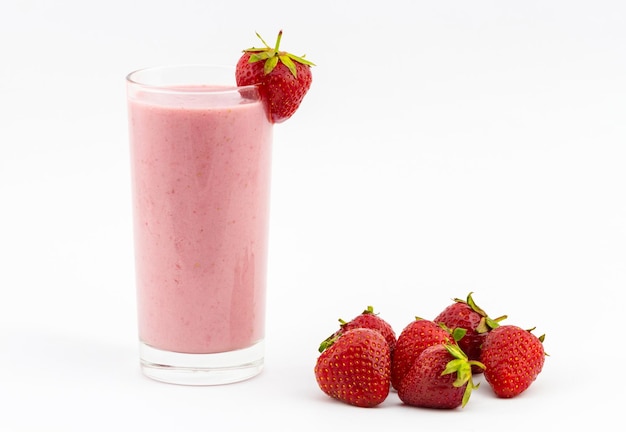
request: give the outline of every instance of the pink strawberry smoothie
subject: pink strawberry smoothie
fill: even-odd
[[[131,97],[129,101],[130,133],[133,182],[133,200],[139,335],[142,342],[157,349],[183,353],[216,353],[249,347],[264,338],[265,303],[272,127],[260,101],[241,99],[237,91],[226,94],[216,102],[199,97],[192,104],[179,102],[174,94],[163,93],[158,95]]]

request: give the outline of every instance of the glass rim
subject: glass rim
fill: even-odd
[[[172,93],[220,94],[238,92],[249,89],[258,89],[258,85],[254,84],[250,85],[238,86],[235,81],[235,66],[218,64],[188,63],[190,64],[177,64],[171,65],[149,66],[133,70],[125,76],[127,84],[153,92]],[[140,74],[148,72],[166,71],[177,69],[184,69],[227,70],[232,71],[233,81],[233,85],[225,84],[219,88],[209,87],[203,88],[195,87],[192,89],[182,87],[180,88],[174,88],[170,85],[164,84],[156,84],[143,82],[135,77]],[[201,84],[212,84],[210,81]]]

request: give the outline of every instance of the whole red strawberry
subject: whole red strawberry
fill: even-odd
[[[423,351],[430,346],[454,341],[451,333],[432,321],[423,319],[418,317],[405,327],[398,337],[392,358],[391,371],[391,384],[395,389],[399,389],[402,380],[406,374],[411,368],[416,360]]]
[[[480,363],[468,359],[458,345],[450,343],[433,345],[427,348],[420,354],[403,379],[398,390],[398,396],[405,404],[414,406],[441,409],[451,409],[466,405],[473,389],[479,386],[472,383],[472,366],[483,367]]]
[[[361,407],[373,407],[378,405],[386,399],[389,393],[390,383],[390,354],[388,345],[381,333],[372,329],[358,328],[343,333],[321,353],[317,360],[314,371],[317,382],[321,390],[331,397],[345,403]]]
[[[236,67],[236,81],[238,86],[258,85],[261,96],[267,107],[269,118],[272,123],[280,123],[291,117],[299,107],[312,82],[312,76],[310,68],[315,64],[301,57],[279,50],[282,34],[282,29],[278,34],[275,47],[271,48],[261,37],[257,32],[257,36],[264,44],[263,48],[252,48],[246,49],[238,61]]]
[[[461,328],[466,330],[465,336],[460,340],[457,343],[466,354],[470,360],[480,360],[481,345],[482,345],[486,335],[491,329],[498,326],[498,322],[506,318],[506,315],[495,319],[491,319],[484,310],[477,306],[472,297],[471,291],[465,300],[455,298],[453,303],[444,309],[433,321],[444,325],[451,330]],[[474,373],[480,373],[482,369],[474,367]]]
[[[545,358],[545,353],[543,345],[544,335],[539,338],[532,334],[530,330],[525,330],[519,327],[511,325],[504,325],[493,329],[486,337],[482,347],[481,361],[485,366],[484,377],[499,398],[509,398],[514,397],[525,391],[537,377],[542,370]]]
[[[350,330],[357,328],[369,328],[380,332],[388,343],[390,351],[392,355],[396,344],[396,336],[394,331],[390,324],[374,312],[374,308],[372,306],[368,306],[363,312],[348,322],[347,322],[339,318],[340,328],[320,344],[319,352],[323,352],[328,345],[341,334]]]

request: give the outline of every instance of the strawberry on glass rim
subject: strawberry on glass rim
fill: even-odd
[[[282,34],[282,29],[278,34],[276,42],[272,49],[257,32],[256,34],[265,47],[258,48],[253,47],[245,50],[236,65],[236,82],[238,86],[257,85],[262,99],[266,106],[270,122],[275,123],[283,122],[292,116],[299,107],[312,82],[311,66],[315,65],[301,56],[297,56],[287,52],[279,50]]]

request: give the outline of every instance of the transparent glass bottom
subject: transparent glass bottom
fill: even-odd
[[[166,383],[186,385],[219,385],[233,383],[249,379],[257,375],[262,371],[264,363],[264,342],[261,341],[247,348],[228,352],[209,354],[191,354],[172,352],[157,349],[140,342],[140,357],[142,373],[149,378]]]

